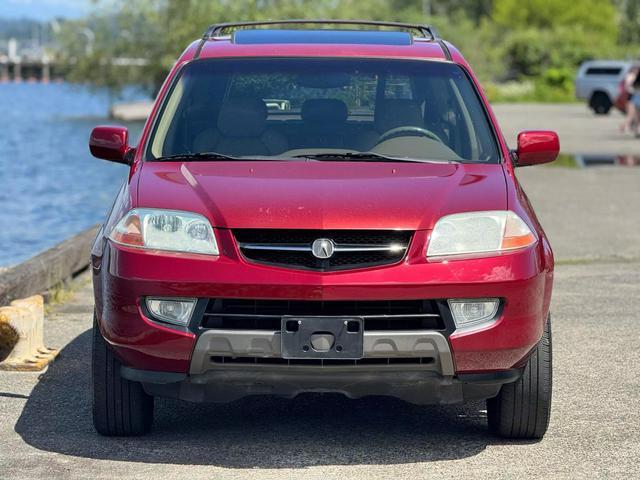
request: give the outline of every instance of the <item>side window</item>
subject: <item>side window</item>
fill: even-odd
[[[357,75],[352,75],[350,85],[344,88],[343,96],[337,96],[336,98],[342,99],[346,104],[350,113],[369,113],[373,112],[375,108],[375,104],[377,80],[377,75],[369,74],[360,71]]]
[[[275,104],[279,98],[284,106],[288,97],[294,88],[294,80],[290,75],[282,74],[269,74],[265,73],[257,74],[233,75],[228,93],[227,98],[232,99],[255,98],[261,98],[264,100],[270,100]]]
[[[411,80],[408,76],[392,75],[388,75],[386,80],[384,96],[387,99],[406,99],[410,100],[413,99]]]
[[[621,68],[613,67],[591,67],[586,70],[585,75],[590,76],[594,76],[598,75],[603,76],[618,76],[621,72]]]
[[[310,99],[337,99],[344,102],[350,113],[359,113],[370,114],[374,111],[377,80],[377,75],[358,72],[350,75],[342,74],[324,77],[323,81],[318,81],[314,74],[310,80],[303,75],[271,74],[251,74],[233,75],[229,89],[226,95],[226,99],[249,98],[261,98],[265,103],[270,113],[285,111],[299,112],[304,102]]]

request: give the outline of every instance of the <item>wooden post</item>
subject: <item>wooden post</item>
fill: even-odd
[[[22,74],[21,63],[19,60],[14,63],[14,70],[13,79],[14,83],[21,83],[23,79],[22,78]]]
[[[42,67],[42,71],[41,82],[43,83],[47,83],[47,85],[50,81],[50,65],[47,59],[44,59]]]

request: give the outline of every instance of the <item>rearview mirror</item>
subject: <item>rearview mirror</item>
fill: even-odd
[[[516,152],[517,158],[516,166],[522,166],[535,165],[553,162],[558,156],[560,147],[558,135],[552,131],[525,131],[518,134],[517,144],[518,144]]]
[[[124,164],[129,164],[128,157],[128,153],[131,149],[128,142],[128,129],[123,126],[97,126],[92,131],[90,136],[89,145],[90,151],[93,156],[97,158]]]

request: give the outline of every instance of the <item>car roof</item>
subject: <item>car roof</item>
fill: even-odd
[[[187,61],[199,58],[247,57],[371,57],[388,58],[427,59],[465,63],[463,58],[453,46],[439,37],[433,27],[423,25],[388,22],[333,20],[287,20],[268,22],[253,22],[211,25],[201,40],[192,43],[183,54],[180,61]],[[312,25],[316,28],[298,28],[308,24]],[[348,26],[352,28],[335,28],[335,24],[341,27]]]

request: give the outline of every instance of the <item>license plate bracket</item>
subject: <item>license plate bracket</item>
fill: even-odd
[[[359,317],[332,317],[310,316],[282,316],[281,321],[281,354],[284,359],[319,359],[352,360],[362,359],[363,353],[363,319]]]

